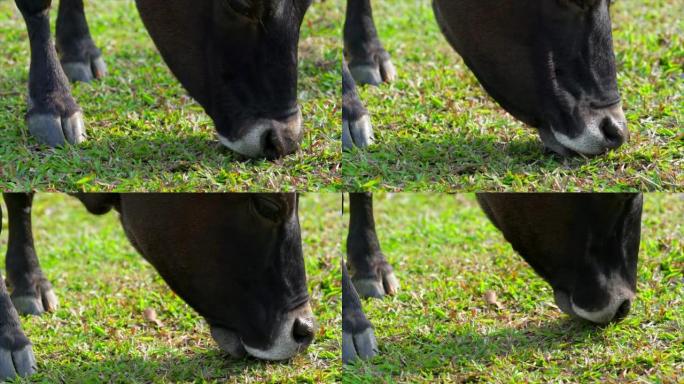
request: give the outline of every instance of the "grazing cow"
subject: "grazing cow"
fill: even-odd
[[[642,194],[580,194],[484,193],[477,195],[477,200],[485,213],[513,247],[538,274],[551,285],[557,306],[569,315],[598,324],[619,320],[628,314],[636,289],[636,274],[640,237]],[[343,275],[343,359],[347,363],[357,357],[366,358],[377,355],[377,345],[370,323],[363,312],[357,293],[367,297],[378,297],[396,292],[399,284],[380,249],[374,226],[372,211],[372,196],[368,194],[351,194],[349,235],[347,239],[348,261],[353,274],[351,280],[346,271]]]
[[[536,128],[545,146],[564,157],[575,154],[596,155],[619,146],[628,139],[628,132],[617,86],[609,10],[611,0],[567,0],[549,1],[527,0],[433,0],[434,13],[440,28],[453,48],[459,53],[485,89],[502,107],[516,118]],[[348,0],[347,23],[345,27],[345,50],[350,60],[350,72],[358,82],[375,84],[383,80],[390,81],[394,73],[387,54],[378,41],[371,13],[370,0]],[[365,146],[370,142],[362,138],[372,137],[370,125],[359,120],[345,120],[344,127],[350,131],[345,137],[353,138],[344,142],[345,147],[352,145]],[[352,101],[359,104],[358,96],[350,94],[347,108],[353,109]],[[354,85],[344,88],[344,92],[350,92]],[[390,72],[392,76],[380,76]]]
[[[124,231],[137,251],[154,266],[173,291],[206,319],[214,339],[222,350],[235,357],[248,355],[267,360],[285,360],[308,347],[314,336],[314,319],[309,305],[297,207],[298,197],[292,194],[82,194],[77,196],[91,213],[102,214],[114,209],[118,211]],[[35,360],[30,342],[21,329],[17,312],[36,315],[57,307],[57,299],[51,286],[44,276],[37,259],[31,231],[31,194],[5,194],[9,215],[9,240],[6,262],[8,283],[14,289],[10,296],[0,276],[0,378],[29,375],[35,371]]]
[[[263,157],[274,159],[295,152],[302,138],[301,114],[297,101],[297,47],[301,22],[312,0],[295,0],[291,3],[278,0],[205,0],[201,1],[177,0],[159,2],[148,0],[136,0],[138,10],[146,27],[170,69],[193,98],[197,100],[214,122],[220,142],[232,150],[247,157]],[[93,42],[84,13],[83,0],[60,0],[56,31],[56,50],[51,38],[49,19],[50,0],[15,0],[25,20],[29,34],[31,53],[27,123],[29,131],[37,140],[50,146],[78,143],[86,139],[82,111],[71,95],[68,81],[88,81],[106,75],[106,67],[100,51]]]

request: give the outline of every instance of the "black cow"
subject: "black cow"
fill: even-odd
[[[214,121],[220,142],[237,153],[250,157],[277,158],[296,151],[302,138],[301,113],[297,103],[297,47],[301,22],[312,0],[295,0],[291,2],[276,0],[200,0],[172,0],[161,3],[151,0],[136,0],[138,8],[145,25],[167,64],[192,97],[196,99]],[[29,131],[37,140],[50,146],[82,142],[86,137],[81,109],[71,95],[68,81],[87,81],[104,76],[107,71],[101,53],[92,40],[83,10],[83,0],[60,0],[56,31],[56,50],[51,38],[49,19],[50,0],[15,0],[25,20],[29,33],[31,52],[27,122]]]
[[[102,214],[114,209],[118,212],[124,231],[134,247],[153,265],[175,293],[207,320],[212,336],[222,350],[234,357],[249,355],[266,360],[285,360],[308,347],[314,336],[314,319],[309,305],[298,215],[298,197],[293,194],[82,194],[77,196],[91,213]],[[31,229],[31,212],[32,194],[5,194],[9,215],[9,240],[6,262],[8,284],[14,288],[10,296],[0,276],[0,379],[34,373],[36,365],[30,342],[21,329],[18,313],[37,315],[55,308],[58,303],[52,287],[41,271],[34,247]]]
[[[485,89],[501,106],[519,120],[537,128],[544,145],[550,150],[564,156],[576,154],[596,155],[619,146],[628,139],[628,132],[617,86],[609,10],[611,0],[559,0],[555,1],[521,0],[433,0],[433,7],[437,22],[452,47],[459,53]],[[349,60],[350,72],[358,82],[373,84],[391,80],[394,73],[387,54],[378,40],[371,13],[370,0],[348,0],[347,22],[345,26],[345,52]],[[368,118],[350,84],[342,90],[351,95],[344,100],[347,112],[344,117],[344,148],[354,145],[362,147],[371,142],[372,134]]]
[[[642,194],[581,194],[483,193],[476,196],[484,212],[514,248],[553,289],[555,302],[562,312],[601,325],[627,316],[636,291],[636,274],[640,237]],[[358,294],[368,297],[378,297],[396,292],[399,284],[380,249],[375,231],[372,210],[372,196],[368,194],[351,194],[349,234],[347,240],[348,261],[353,274],[351,280],[345,270],[343,277],[343,361],[348,362],[358,357],[367,358],[377,354],[377,344],[370,323],[362,311]]]

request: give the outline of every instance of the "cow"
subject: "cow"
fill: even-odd
[[[449,43],[460,55],[490,96],[515,118],[537,129],[544,146],[549,150],[562,156],[583,155],[597,155],[618,147],[628,140],[629,135],[617,85],[609,9],[611,0],[567,0],[549,1],[527,0],[433,0],[433,9],[437,23]],[[389,56],[378,39],[371,12],[370,0],[348,0],[347,20],[345,26],[345,53],[350,62],[347,74],[361,83],[376,84],[382,81],[391,81],[395,75]],[[360,109],[361,102],[353,89],[355,84],[351,82],[342,89],[350,96],[344,98],[343,147],[366,146],[372,142],[372,129],[367,111]]]
[[[76,194],[90,213],[103,214],[113,209],[118,212],[122,226],[132,245],[159,273],[173,291],[203,317],[210,326],[211,335],[221,349],[232,357],[251,356],[267,360],[285,360],[306,349],[314,337],[315,322],[309,303],[298,215],[298,197],[294,194],[108,194]],[[18,314],[38,315],[56,308],[59,302],[53,288],[41,270],[34,246],[31,225],[32,194],[4,194],[9,216],[9,240],[6,259],[7,281],[13,289],[10,295],[0,276],[0,379],[30,375],[36,371],[36,362],[30,341],[21,329]]]
[[[201,1],[181,0],[166,1],[163,5],[151,0],[137,0],[136,4],[144,24],[166,63],[183,86],[213,120],[220,142],[238,154],[252,158],[276,159],[296,151],[302,139],[302,116],[297,101],[297,72],[299,31],[304,15],[313,0],[295,0],[291,2],[276,0],[205,0]],[[79,143],[87,139],[82,110],[71,95],[69,81],[89,81],[105,76],[107,71],[102,53],[93,42],[84,13],[83,0],[60,0],[56,30],[56,45],[52,42],[49,20],[50,0],[15,0],[27,26],[31,49],[31,61],[29,75],[28,110],[26,116],[28,130],[37,141],[53,147]]]
[[[636,274],[641,230],[642,195],[635,193],[614,194],[610,193],[552,194],[522,193],[478,193],[477,200],[485,214],[515,250],[553,289],[555,302],[559,309],[570,316],[596,324],[605,324],[625,318],[636,295]],[[377,342],[370,322],[362,311],[359,295],[366,297],[380,297],[393,294],[399,289],[398,280],[382,252],[376,234],[372,209],[372,196],[368,194],[350,194],[350,222],[347,243],[348,264],[353,274],[351,278],[343,265],[343,361],[347,363],[358,358],[366,359],[378,354]]]

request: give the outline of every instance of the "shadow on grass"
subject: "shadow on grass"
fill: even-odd
[[[137,133],[129,135],[118,133],[103,137],[91,138],[78,146],[54,149],[38,144],[31,138],[17,140],[11,149],[7,148],[7,157],[22,157],[38,164],[57,162],[61,163],[62,170],[53,169],[50,177],[56,177],[55,173],[65,173],[61,176],[86,175],[92,173],[101,173],[101,166],[106,166],[108,175],[138,175],[143,171],[164,169],[168,171],[183,170],[184,166],[189,167],[193,165],[215,165],[236,162],[237,157],[214,140],[207,139],[205,134],[176,135],[166,130],[161,130],[150,135]],[[6,172],[11,175],[14,167],[10,165]],[[21,164],[16,164],[20,168],[28,170]],[[41,168],[32,170],[37,171]]]
[[[503,142],[495,136],[464,137],[454,133],[437,136],[428,141],[417,141],[413,138],[394,138],[390,141],[376,144],[369,149],[363,150],[356,149],[343,155],[344,167],[343,171],[346,185],[357,187],[369,179],[381,177],[383,183],[402,188],[411,183],[427,180],[448,180],[453,181],[460,176],[489,174],[503,177],[509,174],[537,172],[541,169],[551,171],[560,167],[567,169],[577,168],[586,163],[585,159],[579,157],[575,159],[564,159],[546,151],[540,141],[532,138]],[[458,185],[452,187],[464,187]]]
[[[243,375],[258,376],[262,373],[266,378],[274,368],[280,371],[284,368],[294,374],[298,373],[296,367],[292,367],[292,361],[276,362],[266,362],[251,358],[247,358],[236,360],[222,355],[216,351],[207,351],[189,356],[183,355],[174,355],[159,357],[122,359],[114,358],[109,360],[81,362],[43,361],[39,362],[39,373],[31,380],[53,380],[58,379],[62,382],[133,382],[186,381],[238,378]]]
[[[114,189],[122,182],[138,188],[151,188],[149,182],[166,183],[175,178],[188,179],[182,182],[171,182],[170,187],[176,189],[207,188],[210,184],[220,189],[230,185],[235,189],[250,187],[254,189],[268,188],[264,181],[272,177],[295,177],[300,181],[310,180],[316,183],[321,183],[333,176],[336,171],[323,162],[311,157],[310,148],[274,161],[263,159],[249,159],[234,153],[219,143],[214,137],[202,132],[176,135],[171,130],[159,130],[152,133],[145,132],[117,133],[101,137],[95,137],[76,147],[52,149],[35,143],[32,138],[14,138],[14,143],[1,147],[0,158],[9,159],[1,174],[4,182],[12,182],[13,187],[8,184],[7,189],[22,190],[26,187],[44,187],[48,185],[58,185],[61,191],[70,191],[91,186],[100,189]],[[319,164],[319,171],[309,174],[297,166],[313,161]],[[314,143],[303,143],[307,147]]]
[[[522,328],[508,328],[498,329],[485,335],[470,329],[458,330],[454,333],[437,333],[428,337],[423,335],[397,335],[377,340],[381,347],[380,355],[366,363],[358,362],[348,368],[360,374],[387,375],[411,374],[419,376],[426,371],[437,376],[440,371],[451,372],[459,372],[462,367],[475,365],[482,367],[490,365],[496,359],[514,355],[520,356],[529,353],[545,353],[564,348],[568,344],[580,340],[591,343],[602,339],[602,328],[571,319],[567,318],[535,325],[528,325]],[[468,379],[475,380],[479,379],[474,376]]]

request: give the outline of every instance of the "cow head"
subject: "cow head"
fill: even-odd
[[[438,23],[452,46],[456,49],[487,91],[501,106],[518,119],[537,128],[546,147],[562,155],[582,154],[594,155],[619,146],[628,139],[628,133],[617,87],[608,0],[434,0],[434,8]]]
[[[107,206],[114,206],[119,211],[123,227],[132,244],[158,271],[174,292],[206,319],[210,326],[212,336],[223,350],[236,357],[248,354],[261,359],[274,360],[288,359],[309,345],[314,336],[314,319],[309,305],[297,207],[297,197],[293,194],[124,194],[120,196],[87,194],[79,196],[91,212],[103,214]]]
[[[501,231],[517,252],[552,286],[556,303],[561,310],[571,315],[601,324],[620,319],[628,313],[636,291],[636,274],[639,245],[642,198],[640,194],[524,194],[479,194],[478,200],[488,216]]]
[[[151,0],[137,0],[138,9],[146,27],[167,64],[192,97],[198,101],[215,123],[220,142],[234,151],[248,157],[278,158],[293,152],[297,149],[302,138],[301,113],[297,103],[297,49],[300,25],[311,0],[295,0],[291,2],[276,0],[177,0],[161,3]]]

